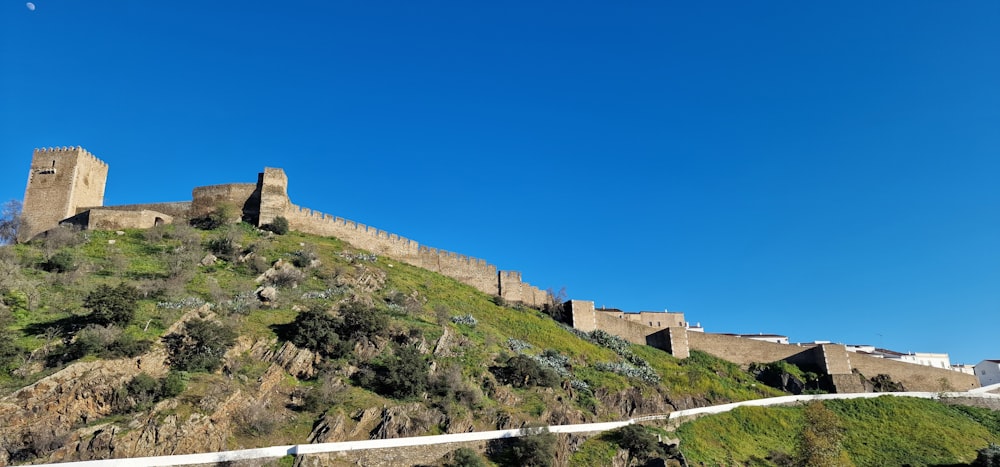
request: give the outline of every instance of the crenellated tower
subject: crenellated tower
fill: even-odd
[[[25,224],[19,235],[21,240],[27,240],[58,225],[60,221],[73,216],[86,208],[102,206],[108,171],[108,165],[81,147],[42,148],[34,150],[23,202],[23,218]]]

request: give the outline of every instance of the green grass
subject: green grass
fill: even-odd
[[[996,420],[990,411],[945,405],[935,401],[901,397],[885,396],[871,399],[831,400],[823,403],[840,418],[845,435],[842,445],[856,465],[925,465],[967,463],[975,459],[976,451],[992,442],[1000,442],[1000,433],[995,431],[996,425],[983,424],[980,420]],[[741,407],[727,413],[704,417],[684,424],[676,431],[681,440],[681,449],[689,461],[710,464],[750,464],[769,465],[766,458],[774,452],[795,456],[797,449],[797,441],[805,422],[800,407]]]
[[[266,259],[255,265],[221,261],[210,267],[193,264],[182,282],[170,283],[168,265],[181,241],[170,235],[159,237],[140,230],[127,230],[124,235],[99,231],[85,232],[88,241],[70,249],[85,273],[59,275],[24,266],[21,273],[39,287],[38,302],[15,311],[17,343],[33,351],[46,343],[41,333],[25,331],[89,313],[81,305],[84,295],[100,284],[115,285],[122,281],[148,286],[147,290],[164,287],[164,295],[142,299],[134,320],[124,331],[136,337],[156,342],[187,310],[158,308],[155,303],[193,297],[216,303],[228,300],[240,292],[252,292],[256,287],[257,268],[283,258],[289,262],[296,250],[307,249],[317,253],[321,264],[306,271],[308,277],[296,288],[280,287],[276,306],[229,317],[224,306],[213,308],[219,318],[235,326],[244,339],[280,344],[274,328],[292,322],[300,310],[319,304],[335,309],[342,295],[329,300],[301,298],[304,292],[323,291],[336,285],[338,275],[352,276],[363,270],[379,270],[385,274],[385,285],[370,297],[378,308],[389,309],[384,299],[394,292],[417,296],[421,305],[389,313],[388,318],[396,339],[418,332],[431,350],[447,328],[457,339],[450,356],[433,357],[439,367],[458,364],[467,384],[480,388],[499,356],[512,354],[507,342],[511,337],[531,344],[526,353],[538,355],[549,349],[569,358],[572,378],[587,382],[592,392],[563,389],[568,381],[554,388],[516,389],[515,394],[524,402],[517,407],[506,407],[491,398],[488,390],[477,407],[456,407],[457,413],[470,415],[484,429],[491,428],[499,411],[509,413],[515,423],[530,422],[551,410],[580,410],[589,421],[619,418],[617,409],[602,406],[599,397],[639,386],[642,397],[659,399],[703,395],[706,401],[725,402],[780,394],[755,384],[751,377],[734,365],[697,353],[683,361],[654,348],[634,344],[631,351],[646,361],[664,381],[657,386],[593,368],[596,363],[622,361],[616,353],[582,338],[535,309],[498,306],[493,297],[445,276],[386,258],[353,263],[342,254],[359,252],[338,239],[292,233],[280,236],[264,236],[245,224],[213,231],[193,233],[200,247],[224,235],[235,235],[239,244]],[[219,375],[195,374],[174,412],[183,417],[207,411],[207,402],[226,391],[254,389]],[[403,403],[351,385],[338,394],[334,410],[350,416],[360,410]],[[235,362],[236,373],[251,382],[267,370],[267,363],[249,361],[246,354]],[[45,257],[40,244],[13,246],[22,263],[33,265]],[[305,414],[289,423],[287,436],[300,436],[319,414]],[[55,370],[49,369],[24,380],[0,375],[0,387],[12,387]],[[450,316],[471,315],[479,322],[474,326],[451,323]],[[343,376],[347,366],[365,364],[350,358],[332,363]],[[290,376],[292,386],[308,387],[316,382],[296,380]],[[206,253],[195,251],[191,260],[197,262]]]
[[[612,465],[614,459],[619,450],[618,445],[603,435],[599,435],[588,439],[581,445],[577,451],[572,454],[567,465],[573,467],[605,466]]]

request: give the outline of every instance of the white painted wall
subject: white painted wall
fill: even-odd
[[[974,367],[976,375],[979,379],[981,386],[985,386],[1000,383],[1000,362],[992,360],[983,360]]]

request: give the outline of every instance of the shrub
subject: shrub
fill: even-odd
[[[255,404],[251,404],[245,406],[237,411],[233,416],[233,420],[237,426],[240,433],[247,436],[262,436],[270,434],[278,427],[280,421],[276,412],[267,407]]]
[[[4,374],[12,369],[17,358],[23,351],[16,343],[14,333],[9,330],[8,326],[14,323],[14,315],[4,306],[0,304],[0,375]]]
[[[306,279],[306,275],[300,270],[290,267],[277,269],[267,275],[267,283],[276,287],[287,287],[294,288],[298,286],[298,284]]]
[[[475,327],[478,323],[475,317],[470,314],[466,314],[468,315],[455,316],[451,318],[451,322],[458,324],[463,324],[471,327]]]
[[[463,447],[457,449],[450,454],[451,459],[443,464],[443,467],[486,467],[485,463],[478,453],[472,449]]]
[[[101,357],[108,358],[136,357],[149,351],[152,341],[138,339],[126,333],[122,333],[98,353]]]
[[[348,340],[354,340],[363,338],[370,340],[376,337],[386,335],[388,318],[385,313],[373,308],[368,307],[360,303],[355,302],[343,306],[340,311],[342,323],[338,331],[341,337]]]
[[[302,268],[312,267],[314,261],[318,259],[318,255],[312,247],[308,247],[291,253],[291,263],[297,267]]]
[[[991,443],[988,447],[978,450],[976,458],[971,465],[978,467],[995,467],[1000,466],[1000,445],[998,445]]]
[[[557,438],[544,427],[538,428],[524,428],[525,435],[518,438],[513,444],[510,451],[511,460],[513,464],[526,467],[547,467],[553,465],[555,455]]]
[[[163,398],[169,398],[178,396],[183,392],[186,386],[186,380],[184,374],[177,371],[170,371],[165,378],[161,380],[160,396]]]
[[[398,399],[405,399],[418,395],[427,389],[428,381],[428,364],[418,350],[411,346],[401,346],[396,348],[395,355],[384,364],[384,376],[381,380],[382,392],[386,395]]]
[[[641,425],[632,424],[621,428],[616,433],[617,443],[620,447],[627,450],[630,457],[642,461],[663,455],[662,449],[656,436]]]
[[[196,318],[186,322],[182,333],[172,333],[162,338],[167,348],[169,365],[175,370],[184,371],[201,371],[212,372],[219,368],[226,350],[235,343],[236,333],[230,328],[214,321],[201,320]]]
[[[308,349],[327,357],[338,358],[346,354],[349,347],[341,340],[338,330],[342,325],[341,321],[320,308],[312,308],[299,314],[291,324],[289,341],[298,347]]]
[[[556,372],[549,368],[544,367],[533,358],[526,355],[517,355],[510,358],[502,368],[493,368],[494,372],[500,380],[506,384],[510,384],[516,387],[525,387],[536,386],[553,387],[559,384],[560,379]]]
[[[91,320],[95,323],[104,325],[115,324],[123,326],[128,324],[133,319],[140,293],[136,287],[121,282],[117,287],[111,287],[107,285],[100,285],[86,296],[83,303],[84,307],[91,310]]]
[[[471,408],[479,404],[481,400],[480,393],[471,385],[464,380],[460,366],[455,365],[452,365],[439,369],[436,373],[430,380],[430,391],[438,397],[444,407],[453,402],[464,405]]]
[[[235,216],[235,207],[225,204],[216,207],[214,210],[202,216],[191,219],[190,224],[195,227],[202,230],[214,230],[231,222]]]
[[[388,397],[399,399],[406,399],[420,394],[428,388],[428,363],[415,347],[409,346],[396,346],[394,355],[390,356],[382,363],[363,368],[353,376],[356,383],[361,386]]]
[[[175,372],[171,372],[164,378],[158,380],[145,373],[138,374],[124,386],[118,389],[115,393],[112,400],[112,408],[114,412],[119,413],[146,410],[158,401],[178,395],[183,391],[185,383],[182,374]]]
[[[59,273],[69,272],[76,269],[75,261],[72,254],[66,250],[59,250],[39,265],[42,269],[48,272]]]
[[[264,230],[270,231],[278,235],[284,235],[288,233],[289,229],[289,223],[287,219],[283,216],[279,216],[274,218],[272,222],[261,227]]]

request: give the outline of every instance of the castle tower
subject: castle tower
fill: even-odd
[[[75,147],[49,148],[35,149],[34,151],[22,208],[24,224],[19,235],[21,241],[27,240],[58,225],[60,221],[78,214],[84,208],[102,206],[108,170],[108,165],[79,146]]]

